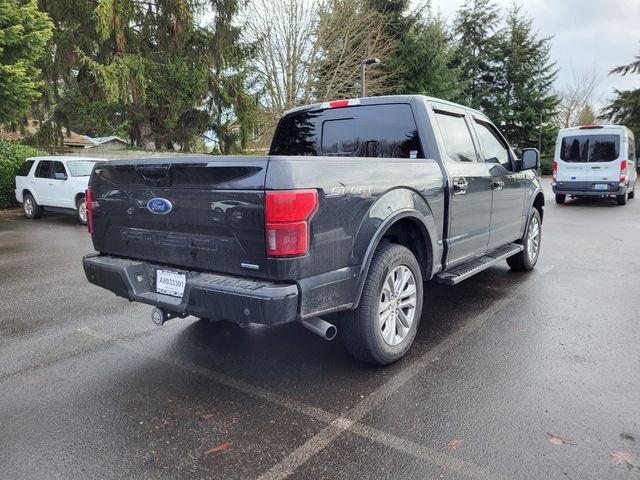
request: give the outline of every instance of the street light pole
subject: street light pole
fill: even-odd
[[[360,98],[365,97],[366,92],[365,83],[365,70],[367,65],[375,64],[379,64],[380,60],[377,58],[370,58],[360,61]]]

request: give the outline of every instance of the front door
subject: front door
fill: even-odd
[[[480,147],[481,159],[489,168],[491,179],[491,187],[493,194],[490,234],[488,246],[489,251],[517,240],[522,237],[524,225],[526,221],[525,210],[525,188],[526,172],[515,172],[515,167],[511,153],[504,139],[493,125],[479,118],[475,118],[473,123]]]
[[[490,166],[479,160],[469,126],[468,119],[464,111],[447,106],[445,110],[435,109],[435,115],[444,146],[444,158],[449,176],[449,185],[450,205],[448,218],[449,226],[447,266],[453,266],[486,253],[490,230],[492,196]]]

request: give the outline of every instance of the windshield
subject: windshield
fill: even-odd
[[[620,140],[620,135],[602,135],[587,135],[567,136],[562,139],[560,158],[566,162],[577,162],[581,163],[594,162],[608,162],[619,158]]]
[[[66,163],[70,172],[71,176],[77,177],[82,176],[89,176],[94,166],[97,161],[87,160],[79,160],[75,161],[70,161]]]

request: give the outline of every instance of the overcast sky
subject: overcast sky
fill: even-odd
[[[640,0],[520,0],[524,10],[533,18],[533,24],[542,36],[553,35],[551,55],[560,70],[557,82],[558,87],[571,82],[574,70],[578,74],[585,71],[594,70],[601,76],[600,91],[602,104],[613,96],[614,87],[623,90],[640,87],[640,75],[609,76],[608,72],[616,66],[630,63],[640,51]],[[434,12],[440,10],[445,17],[451,19],[464,0],[432,0]],[[498,5],[506,10],[512,0],[495,0]]]

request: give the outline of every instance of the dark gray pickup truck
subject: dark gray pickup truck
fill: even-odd
[[[539,155],[535,149],[524,150],[520,160],[491,121],[481,113],[455,104],[422,96],[391,96],[339,101],[306,106],[286,112],[280,121],[268,156],[203,156],[101,163],[94,166],[87,195],[90,231],[96,252],[83,258],[87,280],[125,298],[156,306],[151,317],[158,325],[171,318],[192,315],[206,319],[271,325],[297,321],[328,339],[335,337],[337,327],[320,318],[341,311],[341,334],[348,349],[358,359],[385,365],[401,358],[413,342],[423,309],[423,281],[434,280],[451,286],[505,259],[513,270],[532,270],[539,256],[544,199],[538,174]]]

